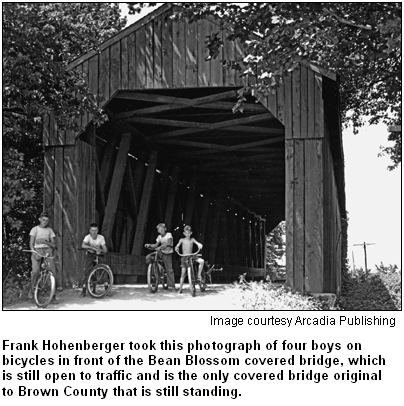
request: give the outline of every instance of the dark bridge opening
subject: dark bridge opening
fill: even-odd
[[[110,252],[108,259],[116,273],[118,282],[134,282],[145,273],[143,243],[156,241],[156,224],[164,221],[173,235],[175,243],[182,237],[183,224],[191,224],[196,240],[204,244],[203,255],[210,263],[220,264],[224,269],[224,279],[232,279],[247,269],[252,276],[265,276],[266,235],[281,221],[285,219],[285,128],[267,108],[250,96],[246,97],[240,113],[231,111],[237,102],[238,88],[163,89],[147,91],[118,91],[105,108],[109,116],[109,121],[92,133],[94,140],[89,140],[97,149],[96,178],[96,219],[100,225],[101,233],[106,237]],[[174,262],[174,270],[179,273],[179,263]]]

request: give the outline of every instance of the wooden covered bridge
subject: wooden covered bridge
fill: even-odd
[[[91,91],[100,97],[100,106],[108,113],[109,121],[96,129],[88,115],[81,117],[82,134],[60,131],[52,115],[44,117],[45,167],[44,206],[51,214],[53,227],[56,232],[62,282],[66,287],[75,283],[82,274],[83,251],[77,251],[92,222],[97,222],[109,248],[107,260],[111,265],[118,283],[134,283],[146,274],[144,243],[156,241],[156,224],[165,222],[176,243],[181,236],[184,223],[192,226],[195,238],[204,244],[203,255],[209,262],[222,265],[228,278],[247,271],[252,275],[264,276],[266,264],[266,236],[281,220],[286,220],[286,249],[287,284],[300,292],[338,292],[340,285],[341,259],[341,219],[345,217],[344,175],[337,79],[335,74],[305,63],[299,65],[275,93],[257,103],[253,97],[247,98],[243,113],[232,114],[238,90],[248,83],[248,78],[222,66],[221,59],[232,60],[243,52],[240,43],[227,41],[227,33],[221,33],[224,44],[217,59],[206,60],[205,37],[219,29],[216,21],[208,19],[193,23],[170,19],[173,6],[167,3],[102,44],[98,52],[90,52],[73,61],[69,68],[84,72]],[[175,274],[179,274],[179,263],[174,261]]]

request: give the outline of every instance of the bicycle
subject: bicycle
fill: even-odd
[[[203,273],[205,274],[205,279],[206,285],[211,285],[213,284],[212,277],[212,273],[215,272],[219,272],[223,271],[223,268],[215,268],[215,264],[210,265],[209,263],[205,262]],[[205,268],[206,266],[207,270],[205,272]]]
[[[163,260],[158,256],[158,250],[151,254],[155,256],[151,258],[152,262],[149,264],[147,274],[147,281],[150,293],[156,293],[158,290],[158,286],[161,282],[164,290],[168,290],[168,284],[167,273],[164,264]]]
[[[104,263],[100,263],[100,257],[106,255],[102,252],[95,253],[91,252],[95,255],[93,263],[93,267],[90,271],[87,280],[86,284],[87,290],[92,297],[98,299],[102,298],[106,296],[111,292],[113,284],[114,279],[113,274],[111,269],[108,265]]]
[[[50,267],[49,259],[54,259],[56,256],[50,257],[48,252],[45,256],[40,254],[34,250],[23,250],[24,252],[28,252],[37,254],[41,259],[40,268],[40,272],[37,277],[34,283],[33,290],[34,300],[37,306],[41,308],[46,308],[52,299],[55,294],[56,288],[56,282],[55,277]]]
[[[199,286],[202,293],[206,290],[206,275],[203,268],[201,275],[201,279],[197,278],[198,266],[200,265],[194,261],[194,257],[202,257],[199,253],[200,249],[199,247],[197,252],[190,254],[181,254],[177,252],[179,256],[184,257],[188,257],[186,260],[188,278],[191,294],[194,297],[196,294],[196,280],[198,280]]]

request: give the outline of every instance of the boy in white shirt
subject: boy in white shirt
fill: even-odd
[[[96,223],[90,224],[90,234],[86,235],[83,240],[82,244],[82,248],[87,249],[84,267],[84,271],[82,283],[82,291],[79,297],[86,297],[86,286],[89,273],[93,266],[94,260],[97,254],[101,252],[106,253],[107,249],[105,239],[101,234],[98,234],[98,226]]]
[[[30,250],[35,251],[44,256],[48,253],[51,258],[54,249],[56,248],[55,243],[55,232],[48,226],[49,220],[49,214],[46,212],[41,212],[39,219],[39,225],[32,228],[29,234],[30,236]],[[28,295],[29,300],[33,298],[33,287],[40,270],[41,257],[34,253],[33,252],[31,258],[32,262],[31,285]],[[48,262],[56,280],[56,268],[53,259],[49,258]],[[54,295],[52,299],[51,303],[57,304],[56,295]]]
[[[167,281],[168,287],[170,291],[175,291],[175,284],[174,273],[172,265],[173,242],[173,238],[171,233],[166,231],[167,229],[164,223],[157,224],[157,230],[159,234],[156,240],[156,244],[145,244],[145,247],[148,248],[155,249],[158,253],[159,257],[163,260],[165,268],[167,275]],[[153,254],[146,255],[146,263],[150,263]]]

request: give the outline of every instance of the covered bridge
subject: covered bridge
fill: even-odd
[[[164,221],[173,234],[175,244],[181,236],[184,223],[192,226],[195,238],[204,244],[203,255],[209,262],[222,265],[226,276],[234,278],[243,271],[256,276],[265,276],[266,236],[281,220],[286,220],[286,251],[287,284],[298,291],[317,292],[337,292],[340,287],[341,259],[341,219],[345,217],[344,171],[339,108],[338,82],[336,75],[308,63],[301,63],[275,92],[259,102],[248,96],[243,113],[232,114],[232,109],[237,99],[237,91],[252,80],[222,66],[221,59],[231,60],[242,53],[242,44],[228,41],[226,32],[221,33],[224,44],[217,59],[206,60],[205,37],[220,30],[216,21],[209,19],[191,23],[172,19],[173,5],[165,4],[102,44],[98,52],[92,51],[71,62],[70,68],[83,72],[92,92],[100,97],[100,106],[108,113],[109,121],[96,129],[88,115],[81,117],[82,132],[78,134],[59,130],[52,114],[44,118],[45,169],[44,208],[51,213],[52,225],[56,233],[63,285],[69,286],[81,278],[83,251],[77,251],[92,222],[98,223],[109,248],[107,260],[111,265],[118,283],[134,283],[146,274],[144,243],[156,241],[156,224]],[[179,263],[174,262],[175,273],[179,274]]]

